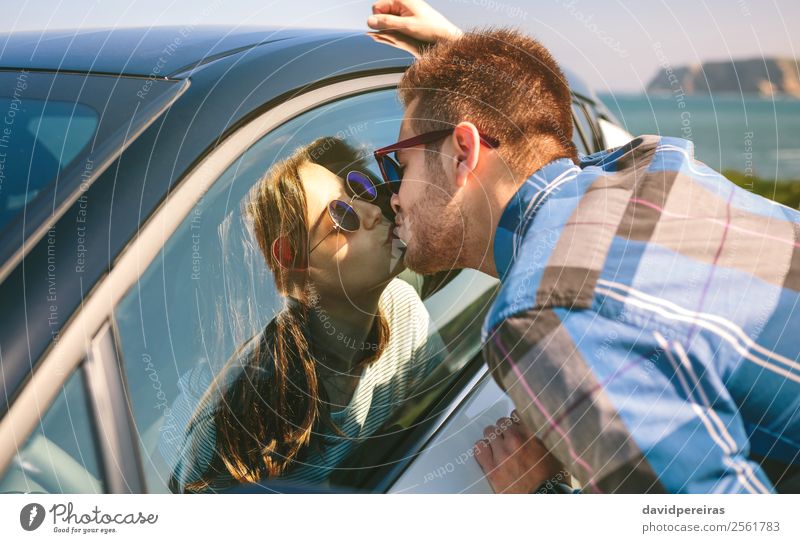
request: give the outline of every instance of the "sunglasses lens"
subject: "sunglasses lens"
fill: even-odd
[[[360,172],[352,171],[347,174],[347,183],[349,188],[356,197],[363,200],[372,201],[377,197],[377,190],[375,185],[367,176]]]
[[[358,230],[360,223],[359,219],[355,211],[351,206],[344,202],[339,200],[335,200],[330,203],[328,208],[331,217],[335,224],[341,229],[345,231],[352,232]]]
[[[400,166],[395,160],[388,156],[386,155],[381,157],[381,163],[389,189],[395,194],[399,189],[402,178],[402,171]]]

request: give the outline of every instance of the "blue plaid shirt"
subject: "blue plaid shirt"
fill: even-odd
[[[526,422],[581,483],[584,491],[617,492],[770,493],[788,482],[796,486],[800,447],[800,213],[744,190],[693,158],[693,143],[677,138],[642,136],[622,147],[586,156],[578,167],[569,159],[556,159],[533,174],[517,192],[502,215],[495,238],[495,262],[503,284],[484,324],[484,354],[497,382],[508,393]]]

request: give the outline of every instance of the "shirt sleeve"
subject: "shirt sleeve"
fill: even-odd
[[[766,493],[775,491],[759,465],[748,459],[748,440],[740,414],[718,378],[685,343],[668,329],[638,326],[621,319],[611,319],[588,309],[547,308],[530,310],[506,319],[489,336],[483,352],[497,384],[509,395],[527,425],[580,482],[585,492],[617,492]]]
[[[381,307],[386,313],[390,330],[390,342],[396,342],[394,354],[403,360],[396,361],[402,369],[403,379],[408,383],[408,390],[413,389],[433,371],[446,357],[447,349],[426,307],[413,287],[403,280],[393,279],[386,288],[381,298]]]

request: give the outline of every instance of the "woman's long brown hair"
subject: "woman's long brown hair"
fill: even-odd
[[[249,352],[237,351],[225,365],[205,394],[186,431],[188,436],[201,414],[211,401],[216,441],[212,458],[203,475],[184,484],[182,489],[179,474],[173,473],[169,485],[172,491],[200,492],[215,487],[218,481],[251,483],[281,475],[295,462],[305,458],[311,446],[324,447],[323,439],[311,439],[332,432],[343,435],[330,418],[330,410],[324,386],[320,383],[308,325],[313,293],[304,273],[280,266],[272,257],[272,244],[280,236],[286,236],[293,255],[307,255],[308,229],[306,217],[307,205],[305,191],[299,172],[300,166],[311,161],[341,176],[354,169],[367,172],[364,163],[355,150],[340,139],[328,137],[318,139],[271,168],[252,190],[244,211],[251,220],[255,236],[280,293],[288,297],[286,307],[270,322]],[[385,319],[379,313],[376,338],[379,349],[355,366],[354,370],[358,375],[363,367],[378,359],[388,339],[389,329]]]

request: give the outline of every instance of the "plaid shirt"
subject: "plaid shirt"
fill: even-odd
[[[495,238],[495,262],[503,284],[484,325],[484,353],[495,380],[508,393],[527,424],[589,492],[773,492],[784,468],[800,463],[800,213],[738,187],[694,158],[692,142],[676,138],[642,136],[622,147],[584,157],[579,168],[569,159],[556,159],[533,174],[512,199],[501,218]],[[761,464],[781,467],[768,477]]]

